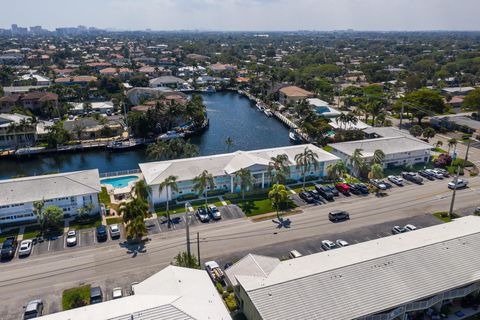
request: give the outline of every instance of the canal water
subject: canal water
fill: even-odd
[[[234,143],[230,150],[250,150],[290,145],[287,128],[274,117],[269,118],[255,107],[254,103],[245,97],[234,92],[216,92],[202,95],[207,109],[207,113],[210,120],[210,128],[200,136],[194,137],[190,141],[199,146],[201,155],[207,155],[218,154],[227,152],[226,138],[231,137]],[[21,175],[37,175],[54,172],[64,172],[97,168],[102,173],[133,169],[138,169],[138,163],[147,162],[145,148],[120,152],[110,152],[106,150],[99,150],[76,153],[65,153],[36,155],[26,158],[18,158],[0,159],[0,179]]]

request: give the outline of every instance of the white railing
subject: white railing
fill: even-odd
[[[139,169],[131,169],[133,170],[128,170],[118,171],[114,172],[100,173],[100,178],[113,177],[125,175],[141,173],[141,170]]]

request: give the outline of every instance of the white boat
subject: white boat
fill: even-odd
[[[264,111],[265,115],[269,117],[273,116],[273,114],[270,109],[265,109]]]
[[[294,143],[301,143],[302,141],[302,139],[295,131],[291,130],[289,132],[289,136],[290,140]]]
[[[107,149],[118,150],[132,148],[136,147],[144,143],[142,139],[130,139],[128,140],[116,141],[112,141],[107,144]]]
[[[15,155],[27,155],[36,154],[40,153],[46,149],[45,147],[30,147],[28,148],[22,148],[15,151]]]
[[[158,139],[161,140],[168,140],[177,138],[181,138],[185,137],[185,133],[183,132],[171,131],[167,131],[166,133],[159,136]]]
[[[264,107],[259,103],[257,103],[256,107],[257,105],[257,107],[260,111],[264,111]]]
[[[210,93],[215,93],[216,91],[215,87],[211,86],[208,86],[205,90],[205,92]]]

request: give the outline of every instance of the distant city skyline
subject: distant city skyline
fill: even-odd
[[[255,0],[104,0],[100,1],[88,0],[77,2],[54,0],[37,1],[31,0],[11,2],[0,13],[0,28],[9,29],[13,23],[22,27],[41,26],[52,31],[57,27],[70,27],[82,25],[106,29],[131,30],[204,30],[227,31],[274,31],[317,30],[322,31],[352,29],[360,31],[365,30],[398,31],[433,30],[480,30],[480,20],[477,15],[480,10],[480,2],[476,0],[387,0]]]

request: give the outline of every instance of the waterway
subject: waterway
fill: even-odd
[[[207,109],[207,113],[210,120],[210,127],[202,135],[191,138],[191,142],[198,145],[201,155],[208,155],[226,153],[228,148],[224,142],[230,136],[235,144],[229,150],[250,150],[275,147],[286,146],[291,144],[288,137],[288,130],[283,124],[273,117],[268,118],[255,107],[254,103],[245,97],[234,92],[216,92],[202,95]],[[0,179],[23,175],[36,175],[54,172],[64,172],[97,168],[102,173],[134,169],[138,169],[138,163],[147,162],[145,148],[120,152],[112,152],[105,150],[99,150],[76,153],[55,153],[31,156],[27,158],[18,158],[0,159]]]

